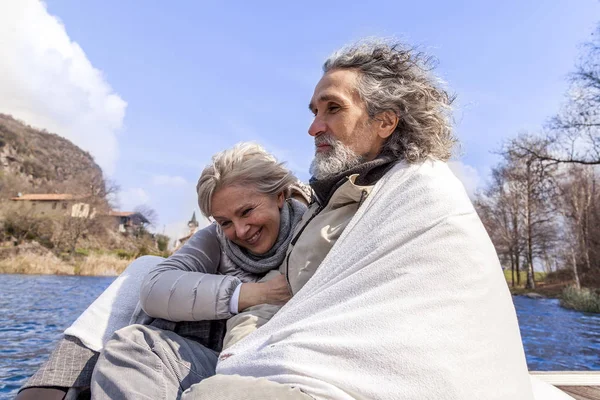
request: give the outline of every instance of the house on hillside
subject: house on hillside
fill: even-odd
[[[16,205],[25,212],[30,211],[32,215],[39,216],[70,216],[74,218],[95,218],[97,215],[96,209],[91,206],[89,197],[70,194],[21,194],[16,197],[10,198],[11,202],[15,202]],[[112,210],[105,214],[98,215],[103,218],[108,218],[113,224],[116,231],[123,233],[133,233],[150,222],[141,213],[137,212],[121,211]]]
[[[132,233],[144,227],[144,226],[150,222],[139,212],[123,211],[111,210],[107,215],[114,223],[115,227],[118,232],[125,233]]]
[[[71,194],[19,194],[18,196],[9,199],[25,211],[31,210],[32,214],[40,216],[44,215],[51,216],[61,216],[68,215],[77,218],[94,218],[96,211],[89,203],[89,198],[83,196],[79,196]]]

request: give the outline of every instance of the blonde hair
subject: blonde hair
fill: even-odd
[[[283,191],[286,198],[290,195],[290,185],[297,183],[297,178],[280,162],[260,145],[250,142],[237,143],[233,148],[219,152],[212,157],[212,162],[202,172],[197,184],[198,204],[203,215],[208,218],[211,214],[212,198],[215,192],[224,187],[234,185],[251,187],[263,194],[270,195],[277,195]]]

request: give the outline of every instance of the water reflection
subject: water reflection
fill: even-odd
[[[20,387],[46,358],[64,329],[112,282],[112,278],[49,276],[0,275],[0,399],[12,399]],[[514,298],[528,363],[530,370],[600,370],[600,315],[586,314],[560,308],[557,300],[546,299],[536,300],[518,296]]]

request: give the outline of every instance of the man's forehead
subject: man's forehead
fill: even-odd
[[[309,107],[315,103],[320,101],[341,100],[352,98],[357,93],[356,88],[356,83],[357,73],[352,70],[336,70],[326,73],[316,85]]]
[[[348,97],[333,90],[325,91],[314,94],[309,105],[309,109],[317,103],[322,102],[332,101],[337,102],[344,102],[346,97]]]

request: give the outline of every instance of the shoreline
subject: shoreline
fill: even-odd
[[[91,254],[86,256],[72,257],[68,259],[60,258],[51,253],[42,254],[28,253],[24,253],[5,258],[0,260],[0,274],[43,275],[76,276],[111,276],[115,277],[122,273],[132,260],[121,258],[114,254]]]
[[[539,289],[509,288],[512,296],[521,296],[536,300],[541,299],[558,299],[560,307],[571,310],[593,314],[600,314],[600,289],[583,287],[580,289],[576,289],[571,282],[564,282],[560,286],[562,290],[558,291],[557,288],[547,289],[541,288]]]

